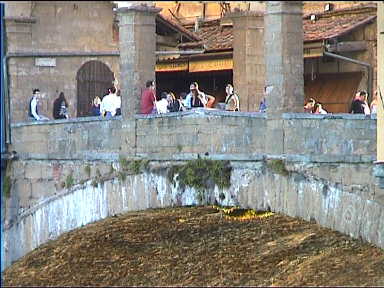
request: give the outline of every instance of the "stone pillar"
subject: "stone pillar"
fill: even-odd
[[[268,154],[277,155],[284,154],[284,121],[281,114],[288,112],[303,112],[304,100],[304,80],[303,35],[302,1],[268,1],[265,17],[265,47],[266,85],[272,89],[266,97],[267,107],[267,134],[265,147]]]
[[[258,111],[260,101],[263,97],[263,91],[265,84],[265,71],[264,48],[264,11],[239,11],[229,14],[229,17],[233,22],[233,69],[233,81],[234,87],[240,99],[240,111]]]
[[[377,61],[378,65],[377,78],[378,101],[377,122],[377,161],[384,163],[384,111],[383,107],[384,103],[382,100],[384,100],[384,5],[382,1],[378,2],[377,19]],[[381,95],[383,98],[380,97],[380,91]]]
[[[384,108],[383,110],[384,102],[384,64],[383,66],[384,60],[384,3],[380,1],[377,5],[377,64],[377,88],[378,94],[377,99],[378,103],[377,108],[377,159],[376,163],[374,170],[374,174],[378,179],[378,183],[380,188],[384,189]],[[380,91],[382,96],[380,98]]]
[[[140,112],[140,99],[141,93],[145,86],[146,81],[151,80],[155,80],[155,72],[156,58],[155,54],[156,48],[156,27],[155,22],[156,14],[161,11],[161,8],[156,8],[152,6],[142,5],[132,5],[128,7],[122,7],[117,10],[119,17],[120,72],[122,105],[122,115],[124,119],[132,118],[135,114]]]
[[[127,7],[118,8],[119,24],[120,65],[121,108],[123,120],[122,125],[122,130],[120,134],[121,140],[121,152],[130,156],[134,156],[136,152],[136,127],[135,114],[140,113],[140,98],[145,85],[148,80],[155,80],[155,72],[156,58],[155,54],[156,48],[156,28],[155,19],[157,14],[162,9],[146,5],[131,5]]]
[[[286,112],[303,112],[304,99],[303,56],[303,34],[302,1],[267,1],[265,20],[265,51],[266,73],[266,85],[271,87],[272,89],[266,97],[267,107],[267,126],[266,149],[267,153],[275,155],[280,154],[284,154],[284,121],[281,115]]]

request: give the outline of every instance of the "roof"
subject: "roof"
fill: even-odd
[[[342,36],[360,27],[372,22],[376,19],[376,5],[367,4],[354,7],[350,7],[327,12],[317,13],[317,20],[312,22],[309,18],[311,14],[307,14],[303,18],[304,42],[320,41]],[[198,31],[194,33],[202,39],[201,41],[182,44],[178,47],[182,49],[193,48],[199,48],[204,47],[207,51],[226,50],[233,49],[233,25],[220,25],[220,19],[202,23]]]
[[[178,48],[192,48],[203,47],[207,50],[225,50],[232,49],[233,35],[233,26],[220,26],[220,19],[216,19],[199,24],[201,25],[197,32],[193,32],[200,37],[202,41],[191,43],[180,44]]]
[[[158,20],[162,23],[168,26],[172,29],[182,34],[187,38],[192,41],[200,41],[201,39],[194,33],[190,31],[181,25],[169,19],[168,19],[159,13],[158,15],[157,13],[157,20]]]
[[[304,42],[320,41],[342,36],[349,33],[354,30],[369,23],[370,23],[376,19],[376,6],[371,5],[368,7],[353,7],[315,14],[318,19],[312,22],[309,18],[312,14],[303,16]]]

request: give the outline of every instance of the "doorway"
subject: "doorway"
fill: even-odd
[[[112,87],[114,79],[114,74],[107,65],[100,61],[94,60],[93,61],[89,61],[83,64],[81,68],[78,70],[76,78],[77,82],[77,117],[85,117],[91,115],[90,110],[91,110],[92,102],[95,96],[99,96],[101,100],[106,93],[108,88]]]

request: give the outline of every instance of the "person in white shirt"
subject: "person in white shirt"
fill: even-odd
[[[164,92],[162,92],[160,101],[157,101],[156,104],[157,113],[159,114],[163,114],[168,112],[168,105],[169,103],[167,99],[168,95],[168,93]]]
[[[328,114],[328,112],[324,109],[323,109],[321,104],[320,103],[316,103],[314,106],[314,110],[315,110],[314,114]]]
[[[110,117],[114,117],[116,114],[116,110],[121,107],[121,98],[116,95],[116,89],[117,88],[113,87],[109,89],[109,94],[104,96],[101,103],[100,107],[100,111],[101,115],[102,115],[109,118]]]
[[[41,121],[45,120],[49,120],[49,118],[45,116],[39,114],[38,109],[38,100],[41,94],[39,89],[34,89],[33,91],[33,95],[30,101],[29,106],[29,117],[34,120]]]

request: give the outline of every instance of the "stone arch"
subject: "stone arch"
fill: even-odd
[[[77,116],[79,117],[90,116],[90,110],[92,101],[95,96],[99,96],[101,99],[106,93],[107,89],[111,87],[114,80],[114,75],[110,68],[104,63],[100,61],[96,60],[85,62],[77,72],[76,80],[77,82]]]

